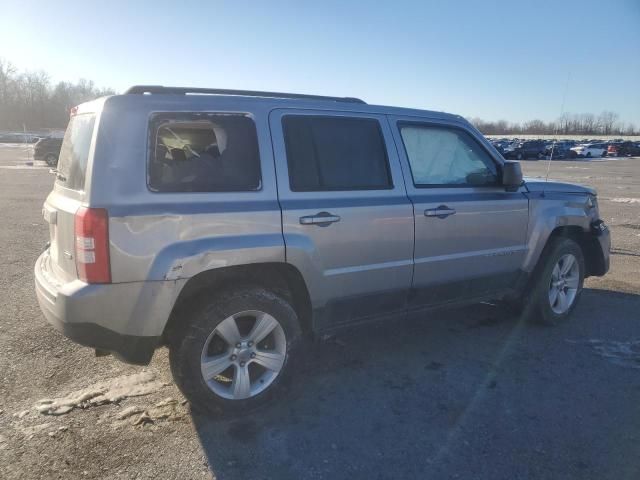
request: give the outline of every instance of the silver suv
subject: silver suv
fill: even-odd
[[[144,86],[78,106],[73,110],[59,158],[55,184],[42,209],[50,230],[50,244],[35,263],[36,297],[47,320],[72,340],[136,364],[148,364],[157,346],[169,346],[172,372],[179,387],[195,407],[207,411],[248,409],[272,397],[289,375],[303,337],[352,324],[401,316],[428,318],[431,307],[499,299],[520,307],[525,317],[550,324],[564,320],[576,305],[586,276],[605,274],[609,267],[610,234],[599,216],[595,190],[579,185],[523,180],[518,162],[506,162],[485,138],[462,117],[445,113],[369,105],[358,99],[274,93]]]

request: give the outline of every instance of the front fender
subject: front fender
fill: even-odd
[[[554,230],[561,227],[575,227],[589,233],[591,220],[586,202],[588,196],[581,194],[570,194],[554,192],[536,192],[527,194],[530,200],[530,211],[528,233],[528,249],[523,266],[524,272],[532,272],[537,264],[544,248]]]

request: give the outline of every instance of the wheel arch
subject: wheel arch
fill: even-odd
[[[166,344],[168,339],[177,326],[183,321],[191,303],[204,296],[213,294],[217,291],[229,289],[239,286],[254,285],[263,287],[273,291],[290,301],[298,316],[301,328],[304,334],[312,333],[312,310],[309,292],[304,278],[298,269],[289,263],[281,262],[267,262],[217,268],[203,271],[192,277],[185,283],[178,296],[165,327],[162,338],[162,343]]]
[[[606,271],[605,260],[596,238],[590,231],[586,231],[582,228],[577,226],[561,226],[555,228],[547,241],[547,245],[555,238],[568,238],[574,240],[580,247],[583,253],[585,264],[585,278],[595,275],[603,275]]]

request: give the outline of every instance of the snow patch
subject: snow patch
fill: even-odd
[[[35,405],[35,409],[42,414],[49,415],[61,415],[69,412],[76,408],[84,408],[118,402],[126,398],[147,395],[156,392],[166,385],[158,381],[151,372],[142,372],[137,374],[119,377],[106,381],[98,382],[83,389],[72,392],[63,397],[52,399],[42,399]]]
[[[591,346],[595,353],[600,356],[617,365],[631,368],[640,369],[640,340],[632,341],[619,341],[607,340],[592,339],[584,341],[568,341],[569,343],[584,344]]]
[[[624,203],[631,204],[640,203],[640,198],[635,198],[620,197],[616,198],[612,198],[608,199],[612,202],[619,203]]]

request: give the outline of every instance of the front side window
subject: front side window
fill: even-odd
[[[153,116],[151,132],[151,155],[149,160],[148,181],[150,190],[160,192],[209,192],[232,191],[252,191],[260,189],[260,163],[255,123],[248,116],[233,114],[194,114],[169,113]]]
[[[291,191],[337,191],[387,189],[392,188],[392,184],[385,145],[379,123],[374,119],[340,117],[288,115],[282,119]]]
[[[399,127],[410,166],[415,187],[444,186],[474,186],[493,185],[497,183],[497,177],[494,163],[486,151],[467,133],[460,129],[435,126],[427,126],[406,124]]]

